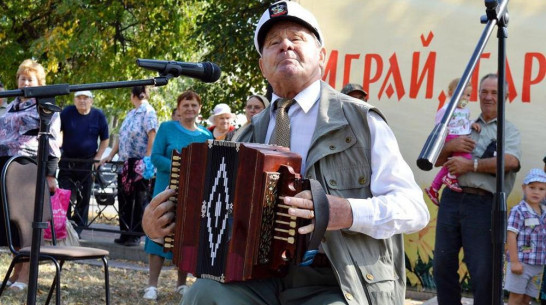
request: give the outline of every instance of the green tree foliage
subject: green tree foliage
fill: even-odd
[[[254,27],[260,15],[270,2],[243,0],[211,0],[207,1],[187,0],[5,0],[0,3],[0,78],[10,90],[16,88],[15,73],[19,64],[26,58],[34,58],[47,69],[47,84],[80,84],[145,79],[158,76],[156,72],[139,68],[134,61],[138,58],[187,61],[212,61],[222,68],[221,80],[213,84],[205,84],[189,78],[172,79],[166,87],[153,88],[152,103],[163,119],[167,118],[176,103],[176,96],[185,89],[192,88],[201,94],[204,102],[203,116],[207,117],[210,109],[217,103],[224,102],[241,111],[245,98],[252,93],[265,93],[265,84],[258,67],[258,55],[253,47]],[[129,101],[129,88],[96,91],[95,105],[103,109],[112,121],[120,121],[132,106]],[[64,105],[71,103],[71,95],[57,98],[57,104]]]
[[[241,111],[248,96],[255,93],[266,94],[266,83],[260,72],[258,64],[259,56],[254,47],[253,41],[255,26],[264,11],[273,1],[225,0],[205,1],[204,13],[199,16],[194,36],[204,50],[203,59],[217,63],[222,69],[222,80],[211,87],[204,84],[196,84],[198,91],[203,93],[205,104],[205,113],[218,103],[227,103],[232,107],[232,111],[236,110]]]

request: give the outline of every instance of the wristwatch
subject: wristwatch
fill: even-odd
[[[473,166],[473,171],[476,172],[477,172],[478,166],[478,159],[476,158],[472,161],[474,161]]]

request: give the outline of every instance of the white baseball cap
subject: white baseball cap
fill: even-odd
[[[269,30],[276,22],[285,20],[294,22],[300,24],[313,32],[322,47],[324,44],[323,37],[317,21],[313,14],[296,2],[290,1],[278,1],[273,4],[264,12],[259,21],[255,31],[254,40],[255,48],[261,56],[261,47]]]
[[[75,92],[74,96],[76,97],[82,95],[86,96],[90,98],[93,98],[93,95],[91,91],[87,90],[85,91],[79,91]]]
[[[535,169],[531,169],[524,179],[523,184],[527,185],[534,182],[546,183],[546,174],[543,169],[537,168],[533,168]]]

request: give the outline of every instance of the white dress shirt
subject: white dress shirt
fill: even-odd
[[[420,188],[415,181],[412,171],[401,155],[395,136],[384,120],[376,113],[370,110],[368,117],[371,139],[371,173],[370,187],[373,196],[367,199],[353,198],[348,198],[353,214],[353,223],[349,230],[366,234],[377,239],[383,239],[399,233],[412,233],[418,231],[428,223],[430,217]],[[302,156],[302,176],[305,176],[306,159],[317,120],[320,92],[320,81],[316,81],[293,98],[298,102],[291,106],[288,112],[291,124],[291,151],[298,153]],[[266,137],[266,143],[268,143],[275,126],[275,108],[272,104],[270,115],[270,120]],[[272,100],[274,104],[279,97],[273,94]]]
[[[316,125],[318,113],[318,100],[320,96],[320,81],[316,81],[293,98],[297,101],[289,109],[288,113],[290,120],[290,128],[291,132],[290,141],[290,150],[301,155],[302,159],[302,165],[300,173],[304,176],[306,167],[306,159]],[[270,109],[270,119],[266,136],[266,143],[270,143],[270,138],[276,125],[276,102],[280,97],[273,93],[272,98],[273,103]]]

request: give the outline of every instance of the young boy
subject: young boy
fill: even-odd
[[[472,88],[469,83],[464,91],[450,120],[447,127],[448,131],[448,134],[445,140],[447,142],[461,135],[469,135],[471,131],[471,127],[476,128],[471,122],[470,117],[470,110],[466,106],[472,92]],[[460,193],[462,190],[458,184],[457,177],[449,173],[446,167],[442,167],[434,179],[430,187],[425,188],[425,192],[435,205],[439,205],[439,195],[438,193],[443,183],[452,190]],[[448,104],[446,104],[437,111],[435,119],[435,124],[439,124],[447,109]],[[458,78],[452,80],[448,86],[448,97],[452,96],[460,79]],[[453,156],[460,156],[471,159],[471,155],[468,153],[457,153]]]
[[[541,274],[546,263],[546,207],[543,203],[546,193],[546,173],[541,169],[536,168],[531,170],[524,179],[522,186],[524,197],[520,203],[512,208],[508,221],[507,232],[508,263],[504,289],[510,292],[508,304],[512,305],[529,304],[530,300],[538,296],[540,285]]]

